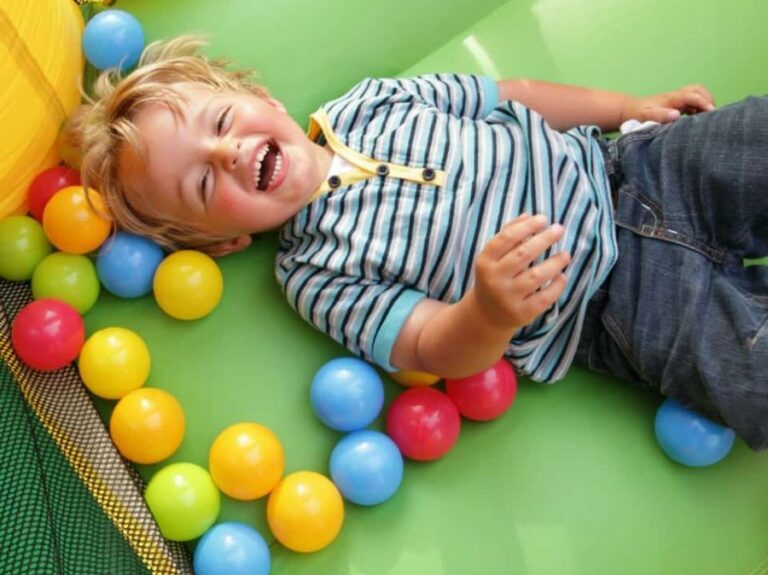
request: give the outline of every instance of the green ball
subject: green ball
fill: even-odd
[[[145,492],[145,499],[159,526],[162,535],[168,539],[176,541],[188,541],[199,537],[205,533],[215,522],[220,510],[220,495],[209,473],[200,466],[189,463],[174,463],[163,468],[152,477]]]
[[[82,315],[91,309],[98,299],[100,292],[100,285],[95,267],[91,260],[83,255],[77,255],[60,252],[56,252],[47,256],[39,263],[32,276],[32,292],[35,299],[51,298],[63,301],[71,305]]]
[[[52,251],[52,246],[46,236],[40,223],[28,216],[13,216],[0,220],[0,277],[14,281],[23,281],[31,278],[36,267],[41,260]]]

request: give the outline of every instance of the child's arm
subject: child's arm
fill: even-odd
[[[681,113],[694,113],[714,109],[714,102],[710,93],[702,85],[691,85],[673,91],[646,97],[637,97],[622,93],[596,90],[535,80],[511,79],[498,82],[500,100],[515,100],[538,112],[556,130],[566,130],[579,125],[596,125],[605,131],[616,131],[624,120],[635,119],[643,121],[650,120],[665,123],[677,119]]]
[[[424,371],[446,377],[464,377],[485,369],[501,357],[514,333],[543,313],[558,299],[566,284],[563,270],[570,261],[570,255],[562,251],[532,267],[532,262],[562,237],[563,229],[558,225],[547,227],[545,217],[522,215],[505,226],[484,248],[477,261],[475,284],[459,302],[449,304],[429,299],[421,301],[408,318],[393,347],[391,363],[399,368]]]

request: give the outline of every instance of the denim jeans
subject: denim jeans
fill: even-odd
[[[754,449],[768,448],[768,266],[743,266],[743,258],[768,256],[768,98],[751,98],[737,104],[626,135],[604,146],[609,153],[607,166],[614,189],[619,258],[609,278],[589,303],[587,319],[580,340],[577,361],[598,372],[609,373],[662,392],[730,427]]]

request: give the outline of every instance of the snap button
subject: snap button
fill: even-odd
[[[434,170],[430,168],[425,168],[422,172],[422,178],[426,181],[431,181],[435,179],[436,175],[435,170]]]
[[[385,164],[380,164],[376,167],[376,171],[377,175],[383,177],[388,175],[389,173],[389,169],[387,165]]]
[[[327,180],[329,187],[333,189],[337,188],[341,185],[341,181],[340,177],[336,175],[331,175]]]

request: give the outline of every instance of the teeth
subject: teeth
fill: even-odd
[[[258,184],[261,177],[262,162],[271,149],[270,143],[267,143],[257,152],[254,163],[253,180],[254,187],[258,189]],[[279,151],[275,160],[275,166],[271,177],[268,186],[271,186],[276,180],[282,169],[282,155]]]
[[[276,159],[275,165],[272,176],[271,176],[269,184],[270,186],[274,183],[281,171],[282,167],[282,156],[278,151]]]

